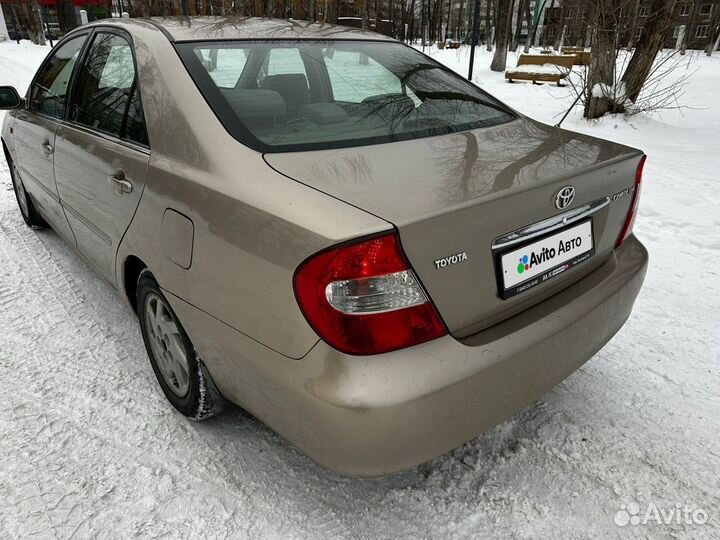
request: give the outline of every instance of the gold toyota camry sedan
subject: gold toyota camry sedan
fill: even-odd
[[[23,99],[11,86],[0,87],[0,107],[8,110],[2,129],[2,145],[23,219],[31,228],[50,226],[119,291],[136,312],[152,368],[167,399],[180,413],[197,420],[211,415],[224,399],[243,407],[325,466],[351,476],[377,476],[412,467],[464,443],[541,397],[595,354],[624,324],[641,287],[649,258],[633,232],[645,155],[639,150],[541,124],[525,117],[413,48],[378,34],[337,26],[268,19],[193,18],[105,20],[73,30],[48,54]]]

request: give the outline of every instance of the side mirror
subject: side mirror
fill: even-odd
[[[22,105],[23,101],[14,87],[10,86],[0,86],[0,110],[7,110],[19,108]]]

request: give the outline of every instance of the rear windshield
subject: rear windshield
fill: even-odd
[[[259,151],[272,152],[333,148],[374,144],[444,134],[500,124],[513,120],[516,116],[501,103],[442,66],[411,48],[398,43],[351,41],[336,42],[303,40],[299,41],[239,41],[177,44],[177,48],[185,65],[217,116],[229,131],[242,142]]]

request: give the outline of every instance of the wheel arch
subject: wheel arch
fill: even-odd
[[[123,262],[122,287],[127,300],[137,314],[137,286],[139,277],[143,270],[150,268],[142,259],[134,255],[128,255]]]
[[[0,138],[0,140],[2,144],[3,151],[6,161],[10,162],[8,161],[13,158],[11,154],[8,146],[4,138]]]

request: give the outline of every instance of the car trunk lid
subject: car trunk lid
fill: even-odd
[[[265,154],[266,162],[278,172],[387,220],[398,228],[404,251],[452,334],[462,338],[523,310],[575,282],[601,264],[612,251],[625,220],[632,198],[621,195],[634,185],[635,171],[642,153],[634,149],[595,138],[550,127],[527,119],[522,119],[498,126],[435,137],[377,145],[306,152]],[[527,232],[528,225],[557,222],[557,216],[583,208],[594,204],[592,215],[583,219],[592,221],[593,253],[588,260],[519,294],[506,295],[499,269],[499,257],[522,246],[525,240],[507,242],[515,231]],[[566,208],[558,209],[554,203],[561,188],[574,187],[575,197]],[[546,236],[537,234],[528,236],[528,243]],[[551,230],[551,235],[562,229],[562,222]]]

